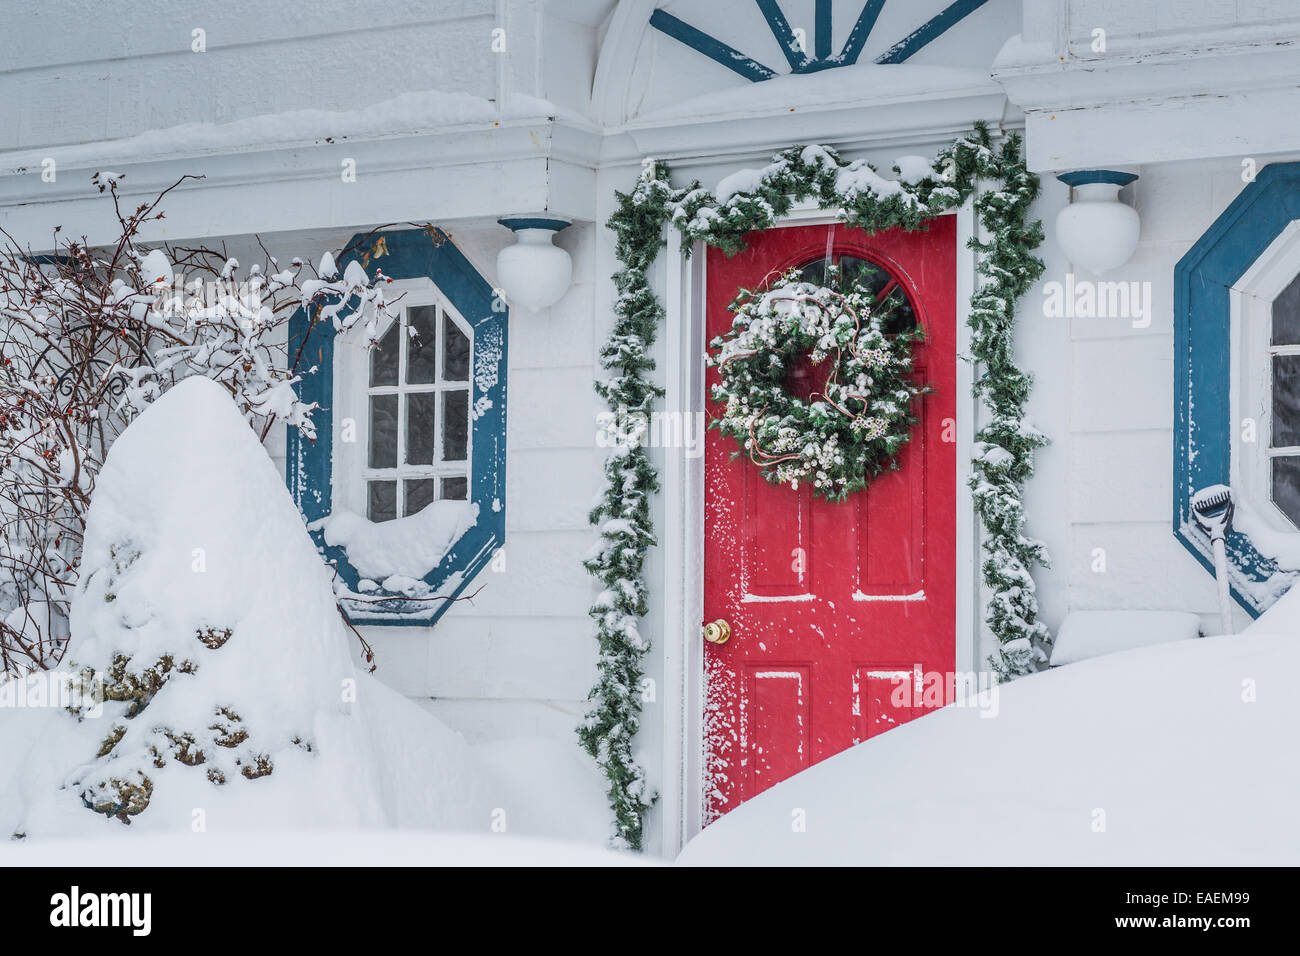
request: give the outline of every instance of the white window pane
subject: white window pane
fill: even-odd
[[[398,370],[401,328],[399,322],[394,321],[387,331],[370,351],[370,386],[394,386],[398,384]]]
[[[370,481],[368,485],[368,519],[374,522],[378,522],[390,520],[396,517],[396,493],[397,485],[396,481]]]
[[[1300,277],[1297,277],[1274,301],[1272,308],[1272,345],[1289,345],[1300,344]]]
[[[1300,445],[1300,355],[1281,355],[1273,357],[1272,382],[1272,447],[1286,447]]]
[[[435,499],[437,479],[411,479],[405,482],[405,502],[404,513],[409,516],[418,513]]]
[[[406,383],[411,384],[427,384],[435,382],[436,368],[436,306],[415,306],[408,310],[408,323],[411,331],[407,343],[408,349],[406,373]]]
[[[398,395],[373,395],[369,397],[370,407],[369,456],[369,466],[373,468],[394,468],[397,464]]]
[[[1300,527],[1300,457],[1290,456],[1273,458],[1272,479],[1272,496],[1275,503],[1294,524]]]
[[[413,465],[429,465],[434,464],[436,436],[435,418],[437,393],[428,393],[414,393],[406,396],[407,405],[406,416],[406,463]]]
[[[470,364],[470,340],[448,315],[444,314],[443,367],[443,376],[445,381],[468,381]]]
[[[468,479],[464,476],[442,477],[441,498],[447,500],[466,500],[468,496]]]
[[[464,461],[467,457],[469,425],[468,406],[468,391],[464,390],[443,392],[443,461]]]

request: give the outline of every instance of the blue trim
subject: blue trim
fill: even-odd
[[[828,60],[831,55],[833,36],[832,0],[816,0],[815,7],[815,58],[820,61]]]
[[[1100,183],[1116,185],[1121,187],[1126,186],[1135,181],[1139,178],[1138,174],[1113,170],[1079,170],[1058,175],[1057,179],[1071,187]]]
[[[957,0],[948,7],[891,48],[874,61],[879,64],[896,64],[904,62],[924,47],[938,38],[958,22],[985,4],[988,0]]]
[[[867,0],[862,9],[838,58],[840,65],[851,65],[856,63],[884,5],[885,0]]]
[[[650,25],[751,81],[757,82],[771,79],[776,75],[774,71],[721,42],[660,9],[656,9],[650,19]]]
[[[1300,162],[1267,165],[1177,263],[1174,274],[1175,435],[1174,443],[1173,530],[1180,543],[1213,575],[1208,539],[1196,528],[1190,513],[1190,498],[1197,490],[1212,484],[1229,484],[1231,443],[1235,425],[1230,420],[1230,289],[1292,221],[1300,218]],[[1282,571],[1275,562],[1258,552],[1246,535],[1234,530],[1227,539],[1228,559],[1237,571],[1252,581],[1261,582]],[[1233,586],[1233,595],[1253,617],[1263,612],[1267,606]]]
[[[811,56],[797,45],[793,31],[777,0],[755,0],[794,74],[804,74],[853,64],[857,62],[884,6],[886,0],[866,0],[840,54],[832,56],[833,0],[816,0],[814,13],[815,55]],[[775,71],[661,9],[655,9],[649,19],[650,25],[754,83],[764,81],[777,75]],[[874,60],[878,64],[898,64],[908,59],[989,0],[957,0]]]
[[[788,21],[778,5],[777,0],[755,0],[793,72],[803,72],[811,61],[806,51],[800,49],[795,35]]]
[[[499,219],[497,223],[514,231],[526,229],[546,229],[558,232],[571,225],[571,221],[553,218],[537,217],[517,217]]]
[[[479,505],[478,522],[457,541],[440,564],[423,579],[432,588],[440,588],[457,573],[462,578],[449,597],[459,596],[505,542],[506,388],[508,312],[491,287],[444,233],[415,229],[356,235],[347,245],[351,251],[338,261],[340,275],[353,260],[365,264],[364,255],[383,237],[387,251],[367,264],[371,276],[380,271],[391,279],[429,277],[475,330],[471,404],[486,396],[492,405],[473,420],[470,500]],[[307,442],[296,429],[288,429],[286,480],[299,508],[309,523],[329,515],[332,509],[332,479],[335,331],[328,322],[312,322],[302,308],[291,319],[289,329],[290,356],[302,353],[301,367],[316,367],[314,374],[306,374],[295,388],[301,400],[321,405],[314,415],[318,438]],[[451,601],[421,602],[395,600],[382,604],[345,606],[349,619],[358,624],[431,626],[451,605]],[[315,541],[349,589],[356,591],[360,576],[341,548],[326,545],[320,532],[312,532]],[[496,352],[496,380],[482,391],[481,360]],[[378,591],[367,596],[380,598],[395,596]]]

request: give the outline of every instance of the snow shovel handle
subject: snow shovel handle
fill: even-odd
[[[1231,600],[1225,539],[1219,535],[1213,539],[1212,543],[1214,555],[1215,574],[1218,590],[1218,596],[1221,615],[1221,634],[1233,634],[1233,628],[1231,612]]]

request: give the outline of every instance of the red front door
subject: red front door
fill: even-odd
[[[955,216],[933,219],[927,230],[909,233],[896,229],[874,235],[840,225],[778,228],[750,235],[748,249],[732,258],[710,248],[707,263],[707,332],[709,341],[731,327],[730,305],[740,288],[753,289],[771,275],[820,261],[866,264],[883,296],[898,283],[928,337],[915,351],[914,369],[934,390],[920,400],[919,423],[899,456],[900,467],[839,504],[813,498],[806,487],[771,486],[748,459],[730,460],[736,443],[711,429],[706,448],[705,621],[724,620],[732,626],[728,643],[706,645],[706,821],[713,819],[792,774],[919,714],[920,695],[908,693],[926,672],[951,673],[955,665],[955,421],[956,353],[955,302]],[[711,415],[721,411],[710,399]],[[706,382],[717,383],[712,368]]]

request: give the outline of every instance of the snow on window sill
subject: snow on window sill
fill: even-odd
[[[1297,571],[1282,566],[1260,547],[1261,542],[1254,539],[1241,522],[1238,511],[1234,517],[1233,533],[1229,535],[1228,564],[1231,586],[1251,601],[1256,607],[1268,608],[1290,589],[1300,575]],[[1209,562],[1213,562],[1213,550],[1209,537],[1192,521],[1184,521],[1178,527],[1184,542],[1193,547]],[[1273,570],[1262,569],[1267,576],[1259,576],[1259,572],[1246,570],[1239,548],[1234,547],[1234,540],[1240,542],[1244,537],[1249,543],[1249,547],[1254,549],[1255,557],[1273,561]],[[1271,530],[1270,534],[1291,537],[1285,533]],[[1300,539],[1300,532],[1294,536]]]
[[[326,545],[343,547],[349,561],[363,579],[358,589],[372,592],[365,582],[376,582],[385,592],[412,595],[424,585],[422,579],[436,569],[461,536],[476,524],[480,507],[473,502],[441,500],[432,502],[417,514],[377,523],[346,509],[340,509],[310,524],[308,529],[322,531]]]
[[[1300,571],[1300,531],[1279,529],[1269,523],[1244,500],[1238,500],[1234,506],[1233,524],[1236,529],[1250,538],[1254,546],[1261,554],[1277,563],[1280,568],[1286,571]]]

